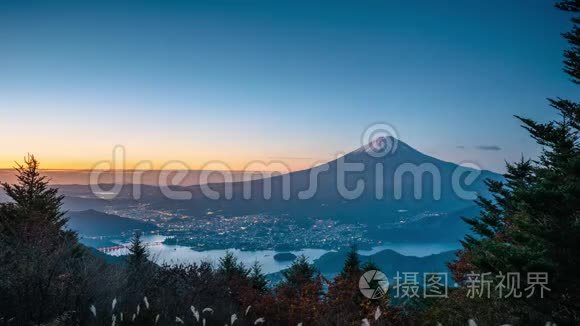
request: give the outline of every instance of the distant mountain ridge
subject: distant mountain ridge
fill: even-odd
[[[358,255],[361,263],[373,262],[383,273],[390,277],[395,276],[397,272],[401,273],[406,272],[413,272],[421,274],[431,272],[438,272],[442,273],[449,272],[447,262],[455,260],[456,251],[448,251],[423,257],[407,256],[398,253],[392,250],[387,249],[371,255]],[[347,255],[347,251],[342,251],[338,252],[330,252],[325,254],[318,259],[314,261],[314,265],[323,275],[332,277],[339,273],[343,266]]]
[[[394,277],[396,277],[398,272],[400,277],[404,273],[417,273],[417,279],[420,283],[424,273],[448,273],[447,276],[448,285],[451,286],[452,279],[447,263],[455,260],[457,251],[453,250],[421,257],[403,255],[393,250],[387,249],[371,255],[358,255],[361,266],[369,262],[375,264],[389,279],[391,286],[394,285]],[[337,252],[329,252],[316,259],[313,263],[317,270],[327,279],[331,279],[338,275],[342,269],[348,253],[347,249]],[[281,271],[276,273],[268,274],[268,279],[273,285],[278,283],[283,279]]]

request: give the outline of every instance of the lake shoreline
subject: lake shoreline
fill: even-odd
[[[287,268],[292,264],[292,261],[278,261],[274,259],[274,255],[281,253],[274,250],[243,250],[238,248],[216,249],[197,251],[186,246],[174,245],[167,245],[163,243],[166,237],[162,235],[143,235],[143,242],[153,244],[148,249],[153,260],[160,264],[183,264],[198,263],[206,261],[216,264],[228,251],[233,253],[240,261],[249,266],[256,261],[261,264],[265,274],[275,273]],[[389,249],[405,256],[423,257],[451,250],[455,250],[460,248],[459,242],[455,243],[387,243],[367,249],[358,249],[359,255],[368,256]],[[331,252],[340,252],[349,248],[341,248],[341,250],[331,250],[315,248],[304,248],[306,249],[284,251],[292,254],[296,256],[304,255],[311,261],[318,259],[324,255]],[[113,256],[122,256],[127,254],[128,250],[125,247],[117,250],[106,253]],[[111,241],[123,246],[128,244],[127,239],[110,239]]]

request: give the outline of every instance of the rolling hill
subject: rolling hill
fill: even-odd
[[[421,274],[427,272],[448,272],[447,262],[454,260],[456,251],[448,251],[423,257],[408,256],[402,255],[392,250],[387,249],[372,255],[367,256],[363,255],[358,255],[362,264],[371,261],[379,267],[379,269],[389,277],[395,276],[397,272],[416,272]],[[330,252],[322,256],[318,259],[314,261],[314,264],[321,273],[328,277],[333,277],[341,271],[348,251],[342,251],[340,252]]]

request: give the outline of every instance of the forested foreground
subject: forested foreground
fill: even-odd
[[[159,266],[150,261],[146,248],[137,233],[133,238],[126,261],[120,264],[109,264],[78,242],[75,233],[62,229],[66,221],[60,208],[63,197],[57,196],[57,190],[48,188],[46,179],[39,174],[37,161],[31,155],[18,170],[19,183],[12,185],[5,184],[4,189],[14,201],[0,205],[2,228],[0,298],[0,312],[3,324],[20,325],[44,323],[51,325],[165,325],[169,324],[210,325],[299,324],[344,324],[348,321],[379,320],[383,323],[401,321],[399,310],[389,307],[386,298],[372,301],[364,298],[358,290],[358,282],[363,268],[374,269],[372,265],[360,266],[354,248],[341,275],[331,281],[324,280],[304,256],[299,257],[288,270],[283,271],[284,280],[274,288],[270,288],[258,264],[246,268],[232,253],[221,258],[217,266],[207,263],[173,266],[167,265]]]
[[[0,204],[0,325],[257,325],[437,325],[505,325],[544,325],[548,322],[564,325],[580,325],[580,259],[577,251],[580,246],[580,162],[578,136],[580,121],[580,104],[571,99],[549,99],[549,105],[557,111],[559,118],[544,124],[522,117],[517,117],[530,134],[544,149],[538,160],[524,160],[508,165],[504,182],[488,181],[493,197],[477,199],[482,209],[479,217],[466,217],[465,221],[472,227],[473,234],[466,237],[455,262],[449,262],[457,287],[449,289],[448,298],[416,299],[396,303],[387,295],[375,300],[367,299],[359,290],[359,279],[365,270],[377,269],[372,264],[361,266],[353,249],[341,272],[335,279],[325,280],[303,256],[298,259],[284,272],[282,281],[272,288],[258,266],[245,266],[232,255],[224,256],[215,267],[206,262],[198,265],[159,266],[150,261],[146,250],[138,235],[134,237],[129,256],[123,264],[108,263],[78,242],[77,235],[63,228],[66,223],[58,190],[49,188],[46,179],[39,173],[37,161],[31,155],[17,169],[18,183],[1,185],[12,201]],[[532,272],[547,272],[549,289],[544,296],[496,296],[497,287],[490,289],[493,295],[469,297],[469,275],[476,273],[518,273],[523,275]],[[558,3],[557,8],[573,14],[574,28],[563,36],[571,46],[564,53],[564,70],[575,85],[580,83],[580,0],[568,0]],[[521,278],[522,288],[528,287],[529,279]]]

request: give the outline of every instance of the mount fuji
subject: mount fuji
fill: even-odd
[[[228,216],[264,213],[288,215],[298,218],[328,218],[346,222],[385,223],[396,221],[422,213],[453,212],[460,211],[474,206],[473,200],[476,195],[488,196],[485,179],[502,180],[501,175],[485,170],[477,170],[434,158],[417,151],[402,141],[391,137],[381,137],[333,161],[309,169],[263,179],[242,182],[209,184],[209,188],[218,193],[219,199],[207,198],[199,185],[188,187],[173,187],[173,190],[190,191],[193,195],[193,200],[173,200],[152,194],[148,200],[154,208],[178,209],[191,216],[206,216],[207,212]],[[342,173],[344,167],[357,165],[356,171]],[[264,198],[264,188],[272,190],[269,198]],[[225,198],[227,191],[231,191],[231,199]],[[315,182],[316,191],[310,191]],[[357,188],[359,193],[352,195]]]

